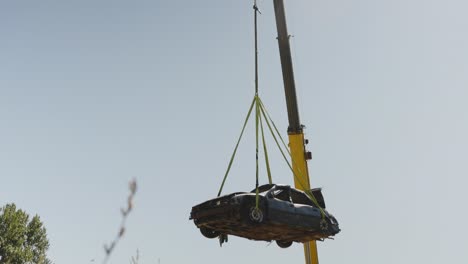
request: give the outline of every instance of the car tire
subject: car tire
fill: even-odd
[[[264,220],[264,210],[260,207],[251,206],[249,210],[249,219],[254,223],[262,223]]]
[[[293,242],[291,241],[285,241],[277,240],[276,242],[279,247],[282,248],[287,248],[291,246]]]
[[[214,238],[218,237],[220,234],[220,232],[214,230],[209,228],[204,227],[200,227],[200,230],[201,234],[207,238],[213,239]]]
[[[266,218],[266,212],[265,207],[261,204],[260,204],[258,209],[256,208],[254,200],[247,200],[242,203],[240,211],[242,221],[246,224],[256,224],[264,222]]]

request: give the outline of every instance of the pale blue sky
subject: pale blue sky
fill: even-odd
[[[0,205],[13,202],[31,214],[39,214],[47,227],[51,244],[49,255],[56,263],[79,264],[103,260],[103,244],[113,238],[119,224],[119,207],[125,204],[128,180],[136,176],[139,186],[134,211],[128,220],[128,231],[110,262],[116,264],[127,263],[139,248],[142,263],[227,263],[303,263],[302,248],[298,243],[286,250],[265,243],[233,238],[221,249],[215,240],[205,239],[188,219],[191,206],[215,196],[253,93],[253,56],[252,1],[58,1],[1,1],[0,11]],[[462,0],[328,1],[295,0],[286,2],[289,31],[293,36],[292,45],[301,116],[314,158],[309,164],[313,186],[323,186],[328,208],[340,222],[342,231],[336,238],[319,244],[320,263],[380,263],[466,263],[468,256],[466,199],[468,131],[468,72],[467,2]],[[286,131],[287,123],[273,12],[272,1],[260,0],[260,94],[282,132]],[[254,187],[254,167],[253,128],[251,124],[226,186],[226,192],[249,190]],[[279,183],[292,183],[292,177],[278,153],[273,152],[273,178]]]

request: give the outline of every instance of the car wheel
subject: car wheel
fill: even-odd
[[[263,210],[259,207],[260,208],[255,207],[251,207],[249,211],[249,216],[250,220],[256,223],[262,223],[264,219],[264,215]]]
[[[210,238],[210,239],[218,237],[220,234],[220,232],[214,230],[209,228],[204,227],[200,227],[200,231],[204,237],[205,236],[206,238]]]
[[[285,241],[277,240],[276,242],[279,247],[282,248],[287,248],[291,246],[293,242],[291,241]]]
[[[258,209],[255,204],[255,200],[249,200],[251,199],[247,200],[244,200],[241,205],[240,211],[241,219],[245,224],[255,224],[262,223],[266,221],[268,216],[267,213],[267,209],[266,211],[265,205],[260,202]]]

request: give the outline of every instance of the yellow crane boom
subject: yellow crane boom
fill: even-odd
[[[294,176],[295,188],[305,190],[310,189],[310,185],[309,174],[307,164],[307,156],[305,148],[305,142],[303,130],[303,126],[300,122],[297,100],[294,77],[290,47],[283,0],[273,0],[278,34],[278,42],[282,69],[283,79],[288,115],[289,125],[288,129],[289,145],[291,153]],[[306,264],[318,264],[317,246],[315,241],[304,243],[305,260]]]

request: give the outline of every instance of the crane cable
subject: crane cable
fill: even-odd
[[[241,131],[240,135],[238,139],[230,160],[218,193],[218,198],[221,194],[224,186],[228,175],[232,166],[239,144],[243,135],[247,124],[252,112],[254,106],[255,104],[256,144],[256,202],[256,208],[258,208],[258,197],[259,175],[259,163],[258,159],[259,147],[259,131],[260,129],[266,167],[269,183],[272,184],[272,179],[266,142],[264,134],[264,130],[261,115],[261,103],[260,99],[258,95],[259,80],[258,75],[258,31],[257,14],[261,13],[258,8],[256,0],[255,0],[253,5],[254,15],[254,24],[255,46],[255,94],[252,102],[250,106]]]
[[[254,32],[255,54],[255,103],[256,113],[255,117],[256,151],[256,191],[255,208],[258,212],[259,208],[259,171],[258,150],[259,140],[258,136],[259,132],[260,110],[260,107],[258,93],[259,82],[258,73],[258,29],[257,16],[260,11],[259,11],[256,0],[254,0],[253,10],[254,14]],[[266,166],[269,167],[268,161]],[[271,175],[269,175],[269,179],[271,179]]]
[[[256,98],[254,98],[250,106],[246,117],[240,134],[230,160],[226,171],[222,182],[217,195],[219,197],[221,194],[226,180],[232,166],[240,142],[243,135],[249,119],[255,103]]]

